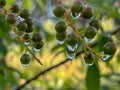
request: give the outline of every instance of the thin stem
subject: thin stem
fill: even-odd
[[[28,50],[26,51],[30,51],[28,52],[34,57],[36,61],[42,65],[43,65],[41,61],[39,61],[41,60],[37,58],[32,52],[24,43],[24,41],[20,38],[16,29],[16,27],[13,27],[12,29],[14,33],[15,33],[17,37],[20,41],[22,44],[23,42],[24,47]]]

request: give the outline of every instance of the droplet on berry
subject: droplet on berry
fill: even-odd
[[[6,22],[10,25],[11,25],[15,24],[17,19],[15,14],[11,13],[12,14],[8,14],[6,18]]]
[[[58,5],[56,6],[55,7],[53,11],[54,15],[59,18],[63,16],[65,12],[65,10],[63,6]]]
[[[20,61],[23,66],[28,66],[30,62],[31,58],[29,54],[24,54],[20,57]]]
[[[76,2],[72,5],[71,10],[71,16],[75,19],[79,18],[83,10],[83,4],[80,2]]]
[[[25,19],[26,17],[27,19],[30,15],[30,13],[28,9],[24,9],[20,11],[20,16]]]
[[[56,23],[55,28],[55,30],[59,33],[64,33],[67,27],[65,22],[63,21],[58,21],[60,22]]]
[[[18,13],[20,9],[18,5],[19,4],[13,4],[10,9],[12,13]]]
[[[93,11],[92,7],[88,7],[90,6],[86,7],[82,14],[83,14],[83,18],[88,19],[92,18],[93,16]]]
[[[92,66],[94,63],[95,58],[93,53],[91,52],[89,52],[84,55],[84,60],[87,66]]]
[[[40,42],[42,39],[42,34],[40,32],[36,32],[36,34],[35,32],[32,39],[34,43]]]
[[[17,26],[18,30],[22,31],[26,31],[26,30],[28,27],[26,22],[24,21],[20,22]]]
[[[104,45],[103,49],[104,53],[110,55],[114,55],[117,49],[116,50],[116,46],[114,42],[108,42]]]
[[[56,33],[56,37],[58,45],[59,44],[63,44],[65,40],[66,36],[66,32],[62,33]]]

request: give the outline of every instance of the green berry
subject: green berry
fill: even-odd
[[[98,30],[100,26],[100,24],[99,20],[95,19],[93,20],[88,24],[91,26],[93,26]]]
[[[85,37],[89,39],[93,39],[95,36],[97,32],[96,28],[92,26],[90,26],[86,29],[85,33]]]
[[[71,8],[72,15],[81,13],[83,10],[83,4],[80,2],[75,2]]]
[[[59,21],[55,26],[56,31],[59,33],[61,33],[65,32],[65,31],[67,27],[65,22],[63,21]]]
[[[20,16],[23,18],[28,18],[30,15],[30,13],[28,9],[24,9],[20,11]]]
[[[89,66],[93,65],[95,60],[95,57],[93,53],[91,52],[89,52],[85,54],[84,57],[85,63]]]
[[[31,27],[33,24],[33,22],[31,18],[26,18],[25,21],[27,23],[28,27]]]
[[[65,12],[65,8],[64,10],[63,6],[58,5],[56,6],[55,7],[53,11],[54,15],[59,18],[63,16]]]
[[[66,32],[62,33],[56,33],[56,39],[60,41],[61,41],[65,40],[66,36]]]
[[[89,18],[93,17],[93,9],[90,7],[86,7],[84,11],[83,12],[83,18],[87,19],[91,19]]]
[[[78,40],[77,36],[74,34],[69,34],[67,37],[66,41],[67,45],[74,46],[77,44]]]
[[[6,18],[6,22],[10,25],[11,25],[15,24],[17,19],[15,14],[11,14],[13,13],[9,14],[8,14]]]
[[[18,5],[19,4],[13,4],[10,9],[12,12],[13,13],[18,13],[20,9]]]
[[[36,32],[33,36],[32,40],[34,40],[32,41],[36,43],[41,41],[42,39],[42,34],[40,32]]]
[[[29,63],[31,59],[30,55],[28,54],[24,54],[20,57],[20,61],[22,65],[24,65],[29,64]]]
[[[108,42],[104,45],[103,49],[104,53],[109,55],[113,55],[116,51],[116,46],[114,42]]]
[[[23,36],[23,40],[26,41],[30,40],[31,39],[31,35],[30,34],[26,34]]]
[[[18,30],[22,31],[26,31],[28,27],[26,22],[24,21],[20,22],[17,26]]]
[[[31,33],[33,31],[33,27],[31,26],[32,27],[28,27],[25,32],[27,33]]]
[[[4,7],[6,4],[6,0],[0,0],[0,7]]]
[[[36,44],[35,47],[36,49],[40,49],[44,46],[44,42],[42,40]]]

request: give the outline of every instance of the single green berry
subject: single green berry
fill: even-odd
[[[20,9],[18,5],[19,4],[13,4],[10,9],[12,12],[13,13],[18,13]]]
[[[109,55],[113,55],[116,51],[116,46],[114,42],[108,42],[104,45],[103,49],[104,53]]]
[[[89,18],[93,17],[93,9],[90,7],[86,7],[84,11],[83,12],[83,18],[87,19],[91,19]]]
[[[30,55],[28,54],[24,54],[20,57],[20,61],[23,66],[25,66],[29,64],[31,59]]]
[[[74,46],[77,44],[78,40],[77,36],[74,34],[69,34],[67,37],[66,41],[67,45]]]
[[[54,15],[59,18],[63,16],[65,12],[65,10],[63,6],[58,5],[56,6],[55,7],[53,11]]]
[[[95,57],[93,53],[91,52],[89,52],[85,54],[84,57],[85,62],[88,66],[92,66],[93,65],[95,61]]]
[[[28,27],[26,22],[24,21],[20,22],[17,26],[18,30],[22,31],[26,31]]]
[[[33,30],[33,26],[29,27],[28,27],[25,32],[27,33],[31,33]]]
[[[42,40],[40,41],[37,43],[36,43],[34,48],[39,49],[40,49],[44,46],[44,42]]]
[[[25,41],[27,41],[31,39],[31,35],[29,34],[24,34],[23,39]]]
[[[84,8],[82,3],[80,2],[76,2],[72,5],[71,10],[72,14],[74,17],[77,13],[77,15],[83,11],[83,7]]]
[[[0,0],[0,7],[4,7],[6,4],[6,0]]]
[[[100,24],[99,20],[95,19],[93,20],[88,24],[91,26],[93,26],[98,30],[100,26]]]
[[[61,33],[65,32],[65,31],[67,27],[65,22],[63,21],[59,21],[57,24],[56,22],[55,29],[58,33]]]
[[[33,22],[31,18],[26,18],[25,21],[27,23],[28,27],[31,27],[33,24]]]
[[[56,33],[56,39],[59,41],[61,41],[65,40],[66,36],[66,32],[62,33]]]
[[[17,19],[15,14],[11,14],[13,13],[9,14],[8,14],[6,18],[6,22],[10,25],[11,25],[15,24]]]
[[[23,18],[28,18],[30,15],[30,13],[28,9],[24,9],[20,11],[20,16]]]
[[[34,40],[32,41],[36,43],[41,41],[42,39],[42,34],[40,32],[36,32],[33,36],[32,40]]]
[[[96,28],[92,26],[90,26],[86,29],[85,33],[85,37],[89,39],[93,39],[95,36],[97,32]]]

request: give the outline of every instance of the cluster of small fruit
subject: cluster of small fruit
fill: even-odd
[[[92,47],[90,50],[86,47],[87,44],[89,48],[89,44],[93,43],[98,30],[100,27],[100,21],[98,19],[94,19],[93,15],[94,13],[93,8],[90,6],[89,6],[85,3],[81,1],[75,1],[71,7],[71,9],[69,13],[67,12],[62,4],[63,3],[58,3],[53,10],[53,14],[58,18],[64,18],[66,19],[57,22],[55,26],[56,33],[56,37],[58,44],[64,44],[62,43],[66,42],[67,51],[67,55],[69,59],[71,59],[75,58],[76,54],[75,53],[77,49],[78,46],[78,33],[81,35],[79,36],[84,36],[80,38],[82,38],[82,39],[85,50],[85,54],[84,57],[85,63],[89,66],[93,65],[95,61],[95,53],[91,51]],[[79,32],[76,34],[77,30],[74,32],[74,29],[73,31],[74,33],[72,33],[68,34],[66,30],[67,30],[67,26],[70,26],[71,24],[75,25],[72,23],[71,22],[71,16],[73,20],[74,19],[77,19],[82,18],[89,21],[89,24],[84,31],[84,33],[82,33],[82,35]],[[114,54],[116,50],[116,44],[115,46],[114,42],[110,42],[106,43],[103,49],[103,53],[105,54],[99,57],[104,61],[106,61],[109,57],[110,59],[110,56]],[[71,25],[72,29],[77,28],[72,26]],[[66,18],[66,13],[67,14],[70,14],[68,15],[67,16]],[[68,19],[70,20],[65,20]],[[61,0],[57,0],[59,1]]]
[[[11,12],[6,11],[7,12],[3,12],[5,13],[6,17],[5,19],[9,26],[10,26],[11,30],[13,30],[22,43],[26,46],[25,47],[31,46],[33,47],[35,51],[40,51],[40,50],[43,46],[44,44],[42,38],[42,34],[39,32],[35,32],[34,34],[32,33],[34,29],[33,26],[34,23],[33,22],[32,17],[31,19],[29,10],[24,8],[25,9],[21,9],[18,4],[13,4],[12,6],[11,4],[10,11]],[[22,55],[20,59],[21,63],[23,66],[27,66],[29,63],[31,59],[30,55],[31,53],[30,54],[26,53]],[[6,3],[6,0],[0,0],[0,6],[3,10],[4,11],[5,11],[4,5],[5,7]],[[28,51],[28,49],[31,50],[28,48],[26,48],[26,51]]]

